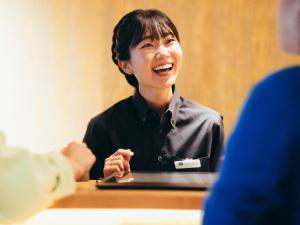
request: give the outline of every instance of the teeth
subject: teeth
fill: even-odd
[[[156,72],[158,70],[168,69],[172,68],[172,64],[171,63],[167,63],[169,64],[160,65],[153,68]]]

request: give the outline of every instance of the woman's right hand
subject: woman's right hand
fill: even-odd
[[[120,177],[121,177],[129,173],[130,171],[130,165],[129,163],[131,158],[134,154],[131,150],[127,149],[119,149],[109,157],[105,159],[104,169],[103,170],[104,178],[109,176],[113,174],[115,174]]]

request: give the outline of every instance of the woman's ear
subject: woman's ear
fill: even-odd
[[[123,72],[129,75],[132,75],[133,73],[133,72],[130,62],[122,60],[118,60],[118,64],[120,68],[121,68]]]

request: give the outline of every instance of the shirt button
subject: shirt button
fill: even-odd
[[[158,161],[161,162],[163,158],[162,156],[158,156]]]

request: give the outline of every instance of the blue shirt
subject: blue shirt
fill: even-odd
[[[300,224],[300,105],[300,65],[279,71],[268,77],[257,85],[253,90],[246,104],[235,129],[227,144],[224,163],[218,180],[212,190],[205,207],[204,225],[239,225],[256,224],[279,225]]]

